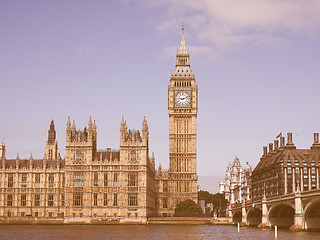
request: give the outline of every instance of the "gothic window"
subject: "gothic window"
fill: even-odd
[[[98,194],[96,193],[95,192],[93,196],[94,198],[93,205],[96,206],[98,205]]]
[[[94,173],[94,186],[98,186],[98,173]]]
[[[61,206],[65,206],[65,195],[63,194],[61,194]]]
[[[62,178],[62,187],[65,187],[65,175],[63,175]]]
[[[22,174],[21,179],[21,186],[22,188],[26,188],[27,186],[27,174]]]
[[[7,195],[7,206],[12,206],[13,199],[13,195],[11,194],[9,195]]]
[[[75,160],[76,164],[80,164],[82,161],[82,152],[81,151],[77,151],[76,154],[76,159]]]
[[[11,187],[13,187],[13,174],[8,174],[8,185],[9,189]]]
[[[168,182],[167,181],[163,181],[163,192],[168,192]]]
[[[114,172],[114,180],[113,178],[114,182],[114,187],[117,187],[118,185],[118,173],[116,172]]]
[[[21,206],[26,206],[26,196],[27,195],[23,194],[21,196]]]
[[[82,206],[82,202],[83,194],[81,193],[74,193],[73,196],[73,205],[76,206]]]
[[[117,206],[118,204],[117,193],[114,193],[113,204],[113,206]]]
[[[83,176],[81,172],[75,172],[74,175],[74,187],[82,187],[83,185]]]
[[[51,207],[54,205],[54,195],[53,194],[49,194],[48,197],[48,206]]]
[[[40,194],[39,196],[38,194],[34,196],[34,206],[40,206]]]
[[[134,172],[136,173],[128,173],[128,186],[138,186],[138,173]]]
[[[54,186],[54,174],[49,174],[48,180],[49,184],[49,188],[53,188]]]
[[[135,193],[129,193],[128,196],[128,205],[131,206],[135,206],[139,205],[136,203],[138,202],[137,195],[139,194]]]
[[[38,188],[40,187],[40,174],[38,173],[36,174],[35,175],[35,187]]]
[[[48,159],[53,159],[53,153],[52,149],[49,149],[49,155]]]
[[[108,173],[104,173],[104,187],[107,187],[108,185]]]
[[[106,200],[108,200],[107,195],[107,193],[104,193],[104,206],[107,206],[108,205],[108,201]]]
[[[136,162],[136,151],[131,151],[131,162]]]
[[[163,208],[168,208],[167,198],[163,198],[162,205]]]

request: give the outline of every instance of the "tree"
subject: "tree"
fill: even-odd
[[[189,199],[188,199],[177,204],[176,207],[174,216],[186,217],[190,217],[201,216],[202,212],[202,210],[193,200]]]
[[[204,199],[205,201],[205,205],[209,204],[207,203],[212,203],[213,205],[214,211],[217,210],[221,210],[226,209],[226,208],[228,204],[225,198],[224,194],[218,194],[220,193],[212,194],[207,191],[202,191],[201,189],[198,193],[198,199]]]

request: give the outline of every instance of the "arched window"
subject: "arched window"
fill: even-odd
[[[136,151],[131,151],[131,160],[132,162],[136,162]]]

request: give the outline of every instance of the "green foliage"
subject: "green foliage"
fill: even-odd
[[[202,214],[202,209],[192,200],[188,199],[177,204],[176,207],[174,216],[183,217],[194,217],[201,216]]]
[[[198,193],[198,199],[204,199],[205,201],[205,205],[209,204],[207,203],[212,203],[214,208],[214,212],[216,209],[219,210],[226,209],[228,203],[227,202],[225,199],[225,198],[224,194],[218,194],[220,193],[212,194],[207,191],[202,191],[201,189]]]

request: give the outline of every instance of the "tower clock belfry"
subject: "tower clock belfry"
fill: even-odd
[[[169,167],[171,200],[170,205],[171,210],[175,208],[176,204],[187,199],[191,199],[197,203],[197,169],[196,165],[197,159],[197,138],[196,124],[198,108],[198,87],[196,83],[195,76],[190,67],[190,61],[189,50],[186,45],[184,35],[184,24],[182,24],[182,33],[180,45],[176,54],[176,63],[174,71],[171,75],[170,82],[168,89],[168,103],[169,125]]]

